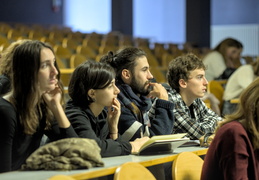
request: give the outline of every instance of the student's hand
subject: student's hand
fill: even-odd
[[[143,144],[147,142],[150,138],[146,136],[147,137],[138,138],[133,141],[130,142],[131,146],[132,144],[132,149],[131,153],[135,153],[139,151],[139,150],[142,146]]]
[[[118,133],[118,123],[121,112],[121,107],[120,103],[117,98],[114,98],[112,104],[112,106],[110,107],[108,107],[108,118],[107,116],[109,128],[110,133]]]
[[[42,95],[44,100],[47,104],[47,105],[54,115],[56,120],[57,120],[58,124],[60,128],[67,128],[71,125],[65,114],[64,110],[61,104],[62,92],[59,86],[57,85],[56,85],[55,89],[51,91],[48,91],[46,92]]]
[[[157,83],[150,83],[150,86],[154,87],[153,88],[147,96],[147,97],[152,98],[156,98],[156,97],[160,99],[167,100],[168,100],[168,95],[167,91],[161,84]]]
[[[199,140],[200,142],[200,146],[203,147],[209,147],[215,136],[214,132],[213,134],[211,134],[207,136],[206,135],[202,136]]]
[[[61,99],[62,95],[61,97],[62,92],[59,86],[57,84],[55,88],[55,89],[51,91],[47,91],[43,94],[43,98],[46,103],[47,103],[48,107],[52,109],[52,108],[58,104],[61,104]]]

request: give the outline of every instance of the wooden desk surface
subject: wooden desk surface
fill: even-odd
[[[29,179],[38,180],[45,180],[55,175],[68,175],[79,180],[80,179],[89,179],[114,174],[117,167],[126,162],[138,162],[146,167],[173,161],[176,157],[178,153],[186,151],[191,151],[198,155],[205,155],[207,152],[207,148],[197,147],[181,147],[176,149],[172,154],[150,155],[143,156],[136,155],[118,156],[114,157],[104,158],[103,159],[105,166],[103,167],[98,167],[87,169],[80,170],[64,171],[16,171],[5,173],[0,174],[0,179],[7,180],[11,180],[19,178],[21,180]]]
[[[195,147],[180,147],[182,148],[177,148],[172,154],[154,155],[140,156],[136,155],[120,156],[114,157],[104,158],[105,166],[108,165],[108,166],[112,165],[109,163],[114,162],[114,167],[113,165],[110,167],[103,169],[81,173],[75,174],[70,176],[78,180],[88,179],[109,175],[114,174],[118,166],[126,162],[138,162],[144,166],[147,167],[155,165],[161,164],[175,160],[175,159],[179,153],[186,151],[191,151],[200,156],[200,155],[204,155],[206,154],[208,149],[207,148]]]

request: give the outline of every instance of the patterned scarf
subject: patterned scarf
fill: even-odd
[[[142,95],[138,96],[134,93],[132,89],[129,85],[121,83],[119,80],[116,84],[119,89],[120,89],[120,93],[118,94],[118,98],[121,102],[121,104],[128,108],[135,114],[139,121],[144,123],[147,124],[149,120],[143,117],[147,117],[145,115],[152,105],[152,102],[150,98],[146,98],[148,97]]]

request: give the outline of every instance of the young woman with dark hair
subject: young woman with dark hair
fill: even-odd
[[[92,61],[88,61],[78,66],[73,73],[70,82],[68,91],[71,98],[68,102],[66,108],[66,114],[76,132],[79,137],[93,139],[95,140],[101,149],[101,153],[102,157],[116,156],[129,154],[138,151],[141,145],[148,140],[148,137],[137,139],[131,142],[121,140],[118,130],[118,123],[121,112],[120,102],[117,100],[117,96],[120,92],[120,91],[115,84],[115,73],[112,67],[107,64]]]

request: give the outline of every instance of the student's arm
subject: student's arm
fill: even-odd
[[[0,124],[0,157],[1,161],[0,166],[0,173],[3,172],[11,171],[12,161],[12,154],[13,140],[15,133],[15,129],[17,129],[17,125],[16,114],[14,110],[10,107],[1,105],[0,108],[0,115],[1,119]]]
[[[101,117],[104,117],[102,113],[99,120],[95,122],[90,119],[86,114],[79,110],[75,109],[69,109],[71,110],[66,110],[66,113],[74,129],[78,136],[78,137],[85,138],[94,139],[97,143],[101,149],[101,156],[104,157],[123,155],[130,154],[131,152],[131,147],[130,143],[125,141],[121,141],[119,137],[116,141],[110,138],[109,137],[109,130],[108,125],[105,118],[101,119]],[[95,124],[95,125],[97,127],[92,126],[91,122]],[[98,126],[100,127],[98,129],[97,126]],[[95,132],[98,131],[100,132]]]
[[[162,92],[157,94],[160,95],[156,97],[153,101],[152,107],[151,108],[148,113],[149,118],[151,122],[151,128],[150,126],[151,135],[155,135],[172,134],[173,126],[174,128],[174,123],[175,119],[173,110],[174,108],[174,102],[172,101],[168,101],[168,91],[170,88],[168,84],[157,84],[157,82],[154,86],[154,92],[157,92],[156,89]]]
[[[56,87],[53,91],[47,92],[46,91],[43,95],[43,98],[47,105],[54,115],[55,122],[52,125],[52,129],[47,131],[45,131],[45,133],[51,141],[59,140],[60,139],[67,138],[78,137],[78,136],[72,127],[65,113],[62,105],[61,104],[61,91],[59,87],[57,85]]]
[[[57,120],[58,124],[60,128],[68,128],[70,125],[70,123],[66,116],[62,106],[61,103],[61,91],[59,87],[57,86],[55,89],[49,92],[45,92],[43,95],[43,98],[47,105],[50,109],[54,115],[56,120]]]
[[[124,106],[121,107],[121,114],[118,127],[119,131],[122,136],[123,139],[131,141],[137,139],[135,138],[140,138],[144,135],[150,135],[148,136],[171,134],[172,132],[173,127],[174,123],[174,119],[173,108],[174,104],[171,102],[159,99],[153,104],[155,104],[151,109],[146,115],[149,116],[150,121],[150,125],[144,125],[143,122],[139,122],[139,119],[142,119],[142,117],[137,117],[137,115],[133,113],[130,109]]]
[[[234,83],[236,83],[244,90],[248,85],[252,83],[255,77],[254,72],[252,69],[251,65],[245,65],[236,70],[237,76],[237,82]]]
[[[147,96],[149,98],[156,98],[164,100],[168,100],[168,95],[167,91],[163,86],[162,84],[156,83],[150,83],[150,86],[152,86],[152,90],[150,92]]]
[[[117,99],[116,97],[114,100],[113,98],[112,106],[110,107],[108,107],[107,119],[108,123],[110,137],[114,140],[116,140],[118,137],[118,123],[121,112],[121,108],[120,103]]]
[[[151,109],[148,111],[151,124],[151,125],[149,128],[152,136],[153,135],[161,135],[172,134],[173,126],[174,128],[174,123],[175,119],[173,110],[174,108],[174,103],[169,101],[160,99],[156,99],[153,104]]]
[[[121,138],[124,140],[128,141],[132,141],[143,136],[143,133],[145,128],[141,121],[140,123],[138,120],[138,118],[142,119],[133,113],[131,110],[123,105],[121,107],[121,115],[119,120],[118,129],[120,135],[121,133]]]

